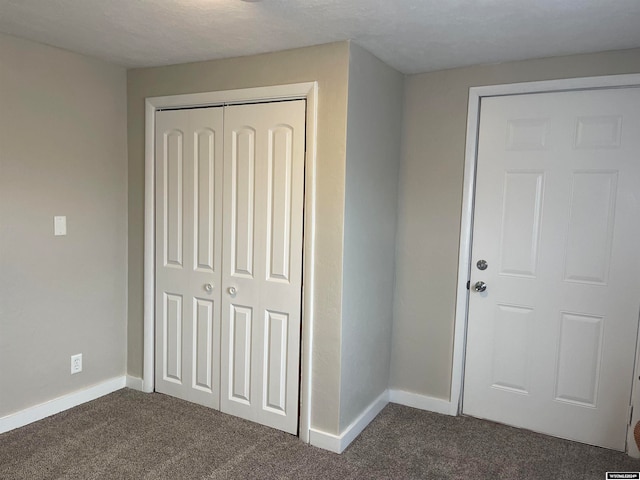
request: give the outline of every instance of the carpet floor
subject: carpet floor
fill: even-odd
[[[492,479],[528,480],[575,479],[604,479],[607,471],[640,471],[640,462],[621,453],[558,439],[467,417],[449,417],[390,403],[341,456],[302,443],[297,437],[160,394],[145,394],[125,388],[117,392],[19,429],[0,435],[0,480],[73,479],[207,479]]]

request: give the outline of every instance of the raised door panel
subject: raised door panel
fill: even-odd
[[[221,241],[221,238],[216,238],[216,232],[220,236],[221,232],[217,232],[216,225],[216,159],[216,142],[223,140],[216,138],[216,132],[209,128],[204,128],[194,132],[195,149],[194,168],[194,239],[195,243],[193,263],[196,270],[205,273],[212,273],[220,267],[215,262],[216,243]]]
[[[619,148],[621,144],[622,122],[622,116],[618,115],[599,115],[595,116],[586,116],[578,118],[576,132],[575,147],[579,149],[584,149]]]
[[[231,386],[230,391],[229,399],[234,402],[239,402],[246,405],[251,404],[251,354],[253,317],[251,308],[242,306],[232,305],[229,319],[231,335],[229,339],[229,358],[228,381]]]
[[[549,119],[545,118],[518,118],[507,121],[507,150],[516,151],[537,151],[547,149],[548,145]]]
[[[213,370],[217,361],[215,357],[217,350],[214,344],[215,337],[214,332],[214,316],[215,304],[213,300],[198,298],[194,298],[193,335],[192,358],[193,365],[192,388],[202,391],[206,393],[214,394],[214,390],[217,391]]]
[[[163,142],[162,166],[164,179],[163,186],[164,195],[163,204],[163,240],[164,266],[181,268],[183,264],[183,152],[184,134],[178,128],[164,133],[162,138]]]
[[[492,387],[522,394],[529,394],[529,348],[531,325],[535,320],[535,310],[529,307],[499,304],[494,318],[493,339],[493,360],[491,380]]]
[[[254,224],[255,208],[254,199],[255,191],[254,187],[255,165],[255,141],[256,131],[249,127],[245,127],[232,131],[231,144],[231,182],[225,185],[231,192],[229,205],[231,210],[227,214],[231,216],[231,227],[229,245],[232,264],[231,269],[231,275],[249,278],[253,277],[254,239]]]
[[[264,318],[265,324],[263,369],[262,408],[280,415],[285,415],[287,410],[286,400],[288,346],[288,313],[266,311]]]
[[[602,354],[603,328],[604,317],[564,312],[560,316],[559,341],[556,372],[555,399],[561,401],[583,406],[597,407],[597,396]]]
[[[502,209],[502,230],[500,243],[501,265],[500,271],[501,275],[509,275],[527,277],[535,277],[538,258],[538,249],[542,216],[542,211],[544,187],[544,173],[540,171],[506,171],[504,182],[504,197]]]
[[[283,125],[269,130],[268,137],[268,169],[267,192],[267,261],[266,271],[268,281],[289,282],[290,272],[291,246],[292,194],[293,130],[290,126]]]
[[[579,171],[573,173],[571,198],[569,209],[570,214],[568,229],[565,262],[565,280],[572,282],[599,284],[603,285],[607,283],[609,272],[615,215],[615,200],[617,192],[617,171]]]
[[[163,359],[162,367],[163,380],[181,384],[183,377],[182,373],[183,353],[183,306],[182,295],[163,293],[162,327],[162,331],[164,339],[163,344]]]

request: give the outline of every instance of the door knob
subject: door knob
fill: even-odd
[[[207,293],[211,293],[213,291],[213,287],[211,283],[208,283],[204,285],[204,289]]]
[[[486,291],[487,287],[487,285],[486,283],[482,281],[479,281],[474,284],[474,290],[477,292],[482,292]]]
[[[236,295],[237,291],[238,290],[234,287],[229,287],[227,290],[229,294],[229,295],[234,296]]]

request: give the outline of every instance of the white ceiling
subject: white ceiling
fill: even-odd
[[[0,31],[107,60],[128,67],[154,66],[245,55],[351,39],[403,73],[414,73],[477,64],[636,47],[640,47],[640,0],[266,0],[256,3],[237,0],[0,0]]]

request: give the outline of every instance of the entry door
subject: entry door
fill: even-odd
[[[224,200],[225,204],[222,315],[222,339],[221,410],[251,420],[295,434],[297,430],[301,315],[303,188],[305,145],[305,101],[233,106],[225,108]]]
[[[155,300],[156,322],[156,350],[155,383],[157,391],[214,408],[219,408],[220,335],[220,310],[222,255],[223,109],[219,107],[203,109],[163,111],[156,113],[156,296]]]
[[[640,301],[640,225],[640,90],[620,89],[522,95],[482,99],[480,120],[463,409],[463,413],[607,448],[625,450]]]

